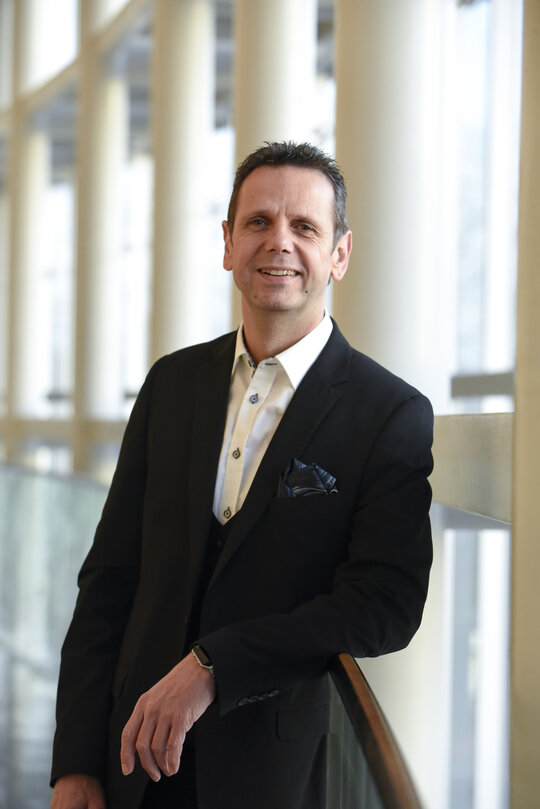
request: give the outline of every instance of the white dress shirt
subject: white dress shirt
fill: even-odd
[[[263,456],[294,393],[306,373],[327,343],[333,328],[331,320],[326,310],[323,319],[319,325],[294,345],[274,357],[263,360],[256,366],[245,345],[242,325],[238,330],[232,371],[226,422],[215,487],[213,513],[223,525],[241,508]]]

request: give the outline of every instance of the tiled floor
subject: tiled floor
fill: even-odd
[[[76,574],[93,534],[105,496],[103,488],[82,481],[44,477],[0,465],[0,809],[46,809],[50,802],[49,775],[52,737],[54,733],[54,707],[60,646],[73,608],[76,592]]]

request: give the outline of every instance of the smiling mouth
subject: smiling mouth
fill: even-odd
[[[288,276],[292,277],[298,275],[297,271],[293,270],[285,269],[272,269],[268,268],[268,269],[263,268],[259,270],[262,274],[278,277],[283,277]]]

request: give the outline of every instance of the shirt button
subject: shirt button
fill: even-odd
[[[252,404],[256,404],[257,403],[259,398],[257,392],[250,397],[250,401]]]
[[[240,449],[238,448],[236,448],[232,453],[233,458],[237,459],[240,457],[241,453]]]

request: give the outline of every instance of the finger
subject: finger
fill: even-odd
[[[169,771],[169,760],[168,762],[170,739],[170,724],[161,721],[156,727],[151,743],[151,750],[154,760],[161,771],[166,775],[174,774]]]
[[[142,712],[136,707],[130,718],[124,727],[121,738],[121,750],[120,754],[122,773],[127,776],[133,771],[135,764],[135,758],[136,742],[143,719]]]
[[[135,746],[141,765],[153,781],[157,782],[160,780],[162,772],[156,761],[151,747],[156,725],[154,720],[145,718],[141,725],[135,742]]]
[[[167,774],[172,775],[177,773],[179,769],[181,756],[186,735],[184,728],[179,726],[178,724],[174,724],[169,735],[167,757]]]

